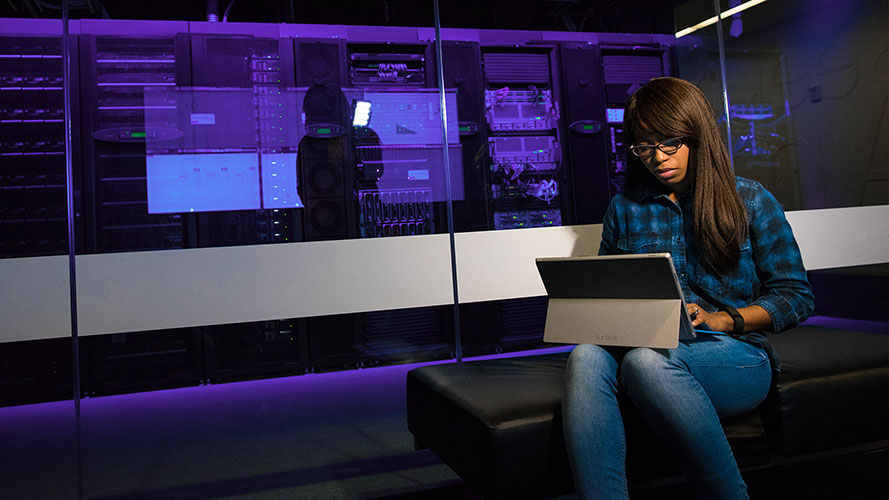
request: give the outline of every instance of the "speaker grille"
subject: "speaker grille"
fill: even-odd
[[[517,299],[502,301],[501,308],[503,331],[502,338],[533,338],[538,337],[542,338],[546,319],[547,307],[547,297],[533,297],[529,298]]]
[[[328,84],[338,86],[340,80],[338,62],[341,58],[339,52],[339,45],[332,43],[307,42],[298,44],[299,54],[299,61],[297,77],[298,84],[303,86],[313,84],[321,85]]]
[[[489,82],[522,82],[547,84],[550,80],[549,55],[542,54],[486,53],[483,57],[485,80]]]
[[[606,84],[626,84],[645,83],[652,78],[662,76],[663,72],[662,67],[662,62],[660,56],[611,55],[603,55],[603,60],[604,80]]]
[[[314,201],[309,209],[309,223],[313,235],[320,238],[338,236],[342,233],[345,216],[345,208],[339,199],[322,199]]]
[[[364,329],[368,350],[372,352],[389,354],[414,350],[425,346],[440,345],[442,337],[441,322],[441,314],[437,308],[418,308],[401,310],[369,312],[364,315]]]

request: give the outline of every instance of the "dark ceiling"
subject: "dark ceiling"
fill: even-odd
[[[249,22],[364,25],[387,26],[434,26],[433,0],[117,0],[68,0],[70,19],[88,18],[206,21],[210,12],[217,11],[219,19],[228,11],[228,22]],[[679,0],[439,0],[439,8],[442,28],[468,28],[643,33],[673,33],[673,7]],[[0,0],[0,17],[24,17],[61,18],[61,0]]]

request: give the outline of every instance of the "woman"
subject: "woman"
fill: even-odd
[[[761,331],[785,331],[807,318],[813,307],[813,298],[797,245],[779,203],[758,182],[735,177],[710,104],[698,87],[677,78],[656,78],[643,86],[631,96],[625,113],[624,134],[628,145],[628,179],[625,191],[613,198],[605,215],[600,254],[670,252],[696,328],[725,334],[703,334],[670,350],[613,348],[579,344],[572,352],[567,366],[564,418],[566,442],[579,497],[597,499],[627,498],[624,428],[618,404],[618,393],[624,391],[649,425],[682,462],[686,475],[704,499],[748,498],[745,486],[718,418],[747,412],[763,401],[770,387],[772,368],[778,369],[778,361]]]

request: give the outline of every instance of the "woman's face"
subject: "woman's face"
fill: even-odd
[[[669,188],[672,193],[679,195],[685,192],[688,188],[688,170],[689,146],[684,143],[677,150],[671,154],[664,153],[661,149],[654,147],[652,155],[639,158],[653,176],[661,183]],[[657,146],[669,141],[669,138],[640,137],[635,146]]]

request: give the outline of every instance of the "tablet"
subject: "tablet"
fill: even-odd
[[[544,338],[546,342],[597,344],[660,348],[676,348],[679,339],[695,338],[695,334],[675,268],[669,253],[658,253],[552,258],[537,258],[536,264],[549,299]]]

